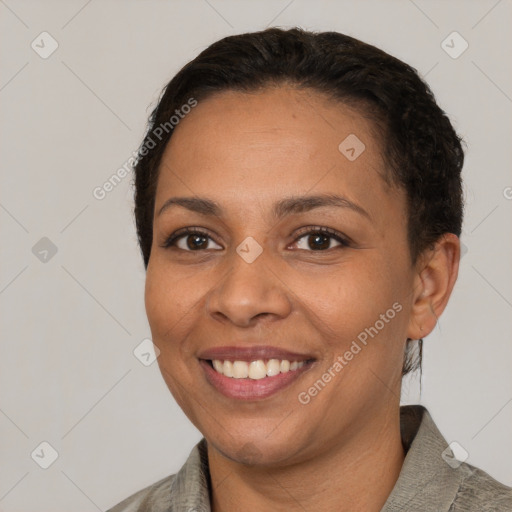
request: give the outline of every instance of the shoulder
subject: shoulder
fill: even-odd
[[[169,509],[171,502],[171,487],[176,475],[173,474],[162,479],[149,486],[138,491],[111,508],[106,512],[165,512]]]
[[[461,477],[460,484],[458,489],[450,512],[464,512],[468,511],[489,512],[503,512],[512,511],[512,487],[509,487],[492,478],[489,474],[482,470],[469,464],[463,463],[460,467]]]
[[[206,509],[209,501],[209,473],[206,441],[203,437],[192,449],[185,463],[177,473],[165,477],[151,485],[140,490],[106,511],[109,512],[167,512],[171,510],[183,509],[183,507],[188,505],[188,510]]]
[[[426,408],[420,405],[401,406],[401,431],[402,441],[406,455],[399,477],[381,512],[396,512],[409,510],[432,512],[512,512],[512,489],[496,480],[483,470],[463,461],[458,460],[450,445],[443,436]]]

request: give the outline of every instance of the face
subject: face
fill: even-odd
[[[410,319],[414,276],[407,240],[406,200],[404,190],[386,185],[380,143],[370,122],[356,111],[312,91],[298,91],[282,87],[251,94],[225,91],[199,103],[177,126],[163,156],[156,193],[152,250],[147,270],[145,301],[153,341],[160,351],[158,362],[165,382],[184,412],[218,452],[239,462],[281,465],[305,460],[381,429],[378,419],[397,414],[404,347]]]

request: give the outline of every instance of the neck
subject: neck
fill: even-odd
[[[225,457],[208,443],[208,452],[212,489],[212,512],[230,512],[240,510],[240,504],[252,511],[292,511],[315,510],[343,512],[353,511],[380,512],[398,478],[405,456],[401,441],[399,414],[389,415],[374,422],[371,429],[363,430],[348,443],[336,443],[319,456],[301,463],[276,468],[244,465]]]

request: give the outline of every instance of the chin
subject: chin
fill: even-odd
[[[292,462],[296,455],[297,449],[297,441],[294,437],[289,435],[279,436],[274,435],[268,436],[268,432],[264,432],[260,436],[256,435],[238,436],[228,434],[221,439],[212,437],[206,437],[210,445],[225,457],[237,463],[254,466],[275,466],[286,465]]]

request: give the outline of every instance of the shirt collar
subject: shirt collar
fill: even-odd
[[[169,511],[178,512],[211,512],[210,501],[211,497],[210,482],[210,476],[208,463],[207,446],[205,438],[202,438],[196,446],[192,450],[187,460],[175,477],[171,485],[170,490],[171,499]]]
[[[447,463],[445,458],[450,459],[453,455],[446,441],[438,429],[426,408],[418,405],[400,407],[400,420],[402,443],[407,453],[398,479],[381,512],[394,512],[412,510],[421,510],[425,512],[448,512],[454,501],[463,476],[458,466],[454,468]]]
[[[454,500],[462,478],[460,472],[449,465],[443,458],[448,446],[426,408],[420,405],[400,406],[400,425],[402,442],[406,455],[399,477],[381,512],[395,512],[413,510],[421,510],[425,512],[448,512]],[[178,512],[210,512],[211,492],[206,440],[202,438],[200,442],[194,447],[185,463],[175,477],[170,487],[171,501],[170,511]]]

